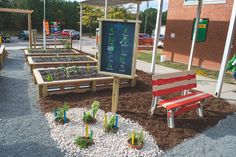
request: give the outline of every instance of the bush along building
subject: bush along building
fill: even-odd
[[[222,59],[228,28],[233,4],[233,0],[203,0],[202,12],[201,13],[201,19],[198,28],[197,42],[194,53],[193,65],[208,69],[215,70],[219,70]],[[189,59],[190,52],[192,40],[192,36],[195,19],[196,15],[197,7],[197,0],[169,0],[169,5],[167,21],[166,29],[165,42],[164,53],[168,59],[173,61],[187,64]],[[236,35],[233,42],[231,57],[236,53]]]

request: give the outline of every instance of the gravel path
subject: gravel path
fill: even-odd
[[[234,114],[229,116],[225,119],[219,122],[217,126],[209,129],[198,136],[185,142],[181,144],[176,146],[174,149],[167,152],[162,156],[167,157],[173,156],[178,157],[184,157],[182,156],[191,157],[235,157],[236,155],[236,113]]]
[[[37,107],[37,90],[36,86],[32,84],[29,69],[24,61],[23,51],[18,50],[16,51],[9,51],[9,55],[4,65],[4,68],[0,70],[0,137],[0,156],[3,157],[60,157],[65,155],[56,146],[56,144],[50,136],[50,129],[48,125],[47,121],[44,116]]]
[[[95,144],[86,149],[81,149],[73,143],[77,136],[84,136],[85,132],[85,125],[83,121],[82,122],[83,113],[88,110],[84,108],[71,108],[67,113],[67,115],[70,120],[70,122],[64,125],[57,125],[54,121],[54,117],[53,113],[47,113],[46,116],[50,125],[51,129],[51,135],[61,149],[66,152],[66,157],[156,157],[162,155],[162,150],[159,149],[156,143],[154,138],[147,132],[143,131],[144,137],[144,147],[140,150],[132,149],[127,146],[128,134],[134,130],[138,131],[144,130],[139,124],[128,119],[123,118],[119,114],[119,131],[115,134],[110,133],[105,133],[103,129],[104,112],[103,110],[99,110],[96,116],[96,120],[97,120],[96,124],[89,125],[89,130],[92,130],[94,132],[94,136],[93,136]],[[113,113],[109,112],[107,115],[109,120]]]

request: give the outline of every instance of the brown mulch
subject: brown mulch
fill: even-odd
[[[213,126],[217,124],[219,120],[224,119],[227,115],[231,114],[236,111],[236,106],[230,104],[223,100],[214,98],[208,100],[204,108],[204,118],[200,118],[196,115],[196,111],[194,110],[179,116],[176,118],[175,123],[176,128],[172,129],[167,127],[166,118],[166,110],[162,109],[156,109],[154,114],[151,118],[148,113],[150,106],[152,97],[151,76],[141,71],[137,71],[138,76],[137,81],[136,87],[130,88],[126,88],[120,89],[119,105],[118,112],[120,114],[124,117],[136,121],[141,125],[155,138],[158,145],[161,149],[166,150],[172,148],[176,145],[184,141],[185,139],[193,137],[197,134],[202,132],[208,128]],[[101,102],[101,109],[107,111],[111,111],[111,96],[112,92],[109,88],[107,90],[95,92],[90,92],[79,94],[74,93],[62,95],[55,95],[49,96],[42,100],[40,100],[40,107],[43,112],[50,112],[54,108],[61,106],[64,102],[68,102],[72,107],[89,107],[95,99]]]

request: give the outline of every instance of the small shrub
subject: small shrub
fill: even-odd
[[[91,106],[91,107],[90,111],[86,112],[84,112],[83,119],[84,122],[87,123],[92,123],[96,121],[96,114],[99,109],[100,105],[100,102],[96,101],[95,100]]]
[[[47,74],[44,78],[47,82],[52,82],[54,80],[52,75],[51,74]]]
[[[93,139],[79,136],[75,139],[75,144],[81,148],[88,148],[89,146],[93,144]]]
[[[133,131],[131,134],[130,132],[129,135],[129,140],[131,145],[132,137],[132,133],[135,135],[134,136],[134,145],[142,145],[144,142],[144,138],[143,131],[137,132],[138,131]]]
[[[63,107],[59,108],[57,111],[57,116],[55,120],[56,121],[60,123],[64,123],[64,112],[67,112],[69,110],[69,106],[68,103],[64,103]],[[68,117],[67,119],[69,120]]]

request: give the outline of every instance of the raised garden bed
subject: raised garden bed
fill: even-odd
[[[91,57],[92,56],[84,55],[75,55],[73,56],[44,56],[38,57],[40,56],[32,57],[27,57],[28,62],[30,66],[31,72],[33,72],[33,69],[38,68],[58,67],[61,66],[85,66],[90,65],[88,66],[93,66],[97,65],[97,60]]]
[[[39,96],[40,98],[45,97],[49,94],[62,94],[66,93],[75,92],[80,93],[88,91],[95,91],[108,88],[112,88],[113,78],[113,77],[105,75],[98,74],[97,71],[97,67],[83,66],[79,67],[73,66],[75,67],[69,67],[47,68],[49,69],[44,68],[34,69],[33,71],[34,77],[34,81],[38,84],[39,92]],[[136,78],[134,79],[121,79],[120,86],[123,87],[131,86],[131,87],[135,86],[136,82]]]
[[[0,48],[0,69],[3,65],[3,63],[7,55],[7,50],[6,52],[5,46],[1,45]]]
[[[84,55],[87,53],[83,52],[73,49],[48,49],[45,51],[42,49],[32,49],[30,50],[26,49],[25,52],[25,57],[27,61],[27,57],[30,56],[55,56],[59,55],[57,56],[64,55],[77,55],[75,54],[79,55],[83,54]]]

